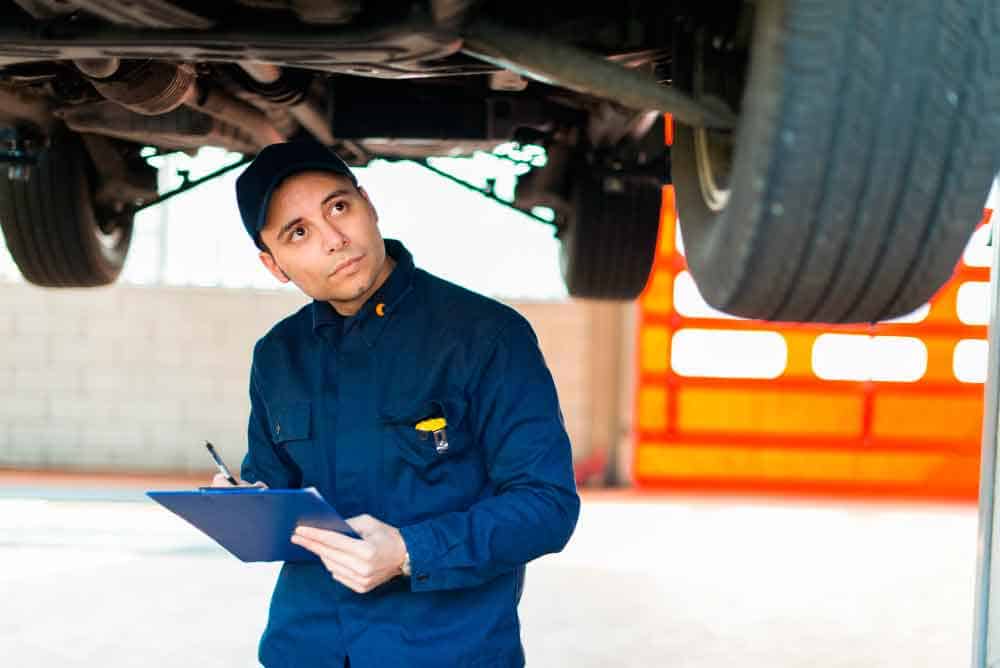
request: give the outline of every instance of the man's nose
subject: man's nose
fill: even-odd
[[[333,224],[328,223],[323,226],[323,239],[324,247],[329,255],[340,250],[349,244],[348,238]]]

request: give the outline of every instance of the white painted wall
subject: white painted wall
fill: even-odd
[[[0,468],[194,472],[211,470],[201,441],[211,439],[231,466],[237,466],[245,449],[245,428],[248,409],[247,376],[253,343],[275,322],[307,301],[299,292],[192,288],[118,286],[85,290],[45,290],[21,283],[0,283]],[[558,387],[567,424],[575,449],[585,453],[589,396],[586,385],[588,311],[584,304],[569,301],[554,303],[513,303],[534,325]]]

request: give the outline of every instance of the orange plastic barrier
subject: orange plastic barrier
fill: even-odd
[[[664,187],[661,232],[653,273],[639,303],[633,475],[639,487],[701,491],[794,493],[842,496],[976,500],[984,387],[978,379],[960,381],[956,375],[956,346],[965,341],[984,342],[987,325],[962,323],[958,315],[959,289],[968,282],[989,282],[989,268],[960,264],[951,280],[937,293],[923,321],[882,323],[872,326],[786,325],[682,313],[677,308],[675,287],[686,263],[675,243],[676,218],[672,186]],[[876,337],[912,337],[926,349],[926,368],[916,381],[825,380],[816,374],[817,340],[825,334],[852,334]],[[700,336],[714,332],[774,332],[782,337],[786,353],[784,368],[773,378],[736,378],[677,372],[676,336],[688,329]],[[982,224],[987,224],[992,211],[986,209]]]

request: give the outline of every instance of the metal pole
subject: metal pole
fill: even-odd
[[[1000,646],[1000,620],[996,609],[992,605],[993,595],[994,570],[1000,563],[1000,558],[994,559],[995,550],[1000,546],[1000,541],[995,540],[1000,530],[994,508],[998,490],[997,483],[998,420],[1000,420],[1000,322],[1000,235],[995,217],[992,223],[992,261],[990,279],[989,343],[981,462],[980,466],[979,521],[977,556],[977,572],[975,596],[972,663],[973,668],[993,668],[1000,665],[996,653]],[[1000,196],[995,181],[990,204]]]
[[[188,191],[196,187],[201,184],[214,179],[224,174],[247,164],[253,159],[253,155],[244,155],[242,158],[235,162],[220,168],[205,176],[192,180],[187,179],[185,175],[181,174],[183,178],[182,184],[176,188],[138,206],[133,209],[134,214],[142,210],[165,202],[175,196]]]
[[[517,207],[512,203],[502,199],[491,192],[478,187],[452,174],[434,167],[425,159],[414,161],[419,165],[432,172],[462,186],[479,194],[497,203],[544,224],[555,226],[555,222],[549,220],[535,214],[530,211]]]
[[[531,33],[480,19],[463,28],[463,51],[480,59],[543,83],[558,85],[580,93],[613,100],[632,109],[658,111],[672,114],[678,120],[692,127],[731,128],[736,127],[737,115],[720,100],[696,98],[678,89],[660,84],[651,76],[610,61],[590,52]]]

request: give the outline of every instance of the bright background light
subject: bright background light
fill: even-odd
[[[417,265],[443,278],[497,299],[558,301],[568,299],[559,271],[559,243],[553,234],[553,228],[434,173],[415,162],[375,160],[368,167],[354,169],[360,184],[367,190],[379,214],[383,236],[401,240],[413,254]],[[120,281],[125,284],[272,289],[298,289],[293,286],[280,286],[260,264],[255,246],[243,230],[235,200],[235,182],[242,167],[136,215],[133,243]],[[517,175],[528,167],[481,152],[470,158],[441,158],[432,160],[433,166],[482,187],[493,178],[497,196],[512,200]],[[187,170],[192,181],[240,158],[218,148],[203,148],[193,157],[178,153],[150,159],[159,167],[159,191],[166,192],[181,184],[176,170]],[[5,247],[0,255],[0,279],[22,280]],[[544,154],[517,155],[537,165],[544,164]]]

